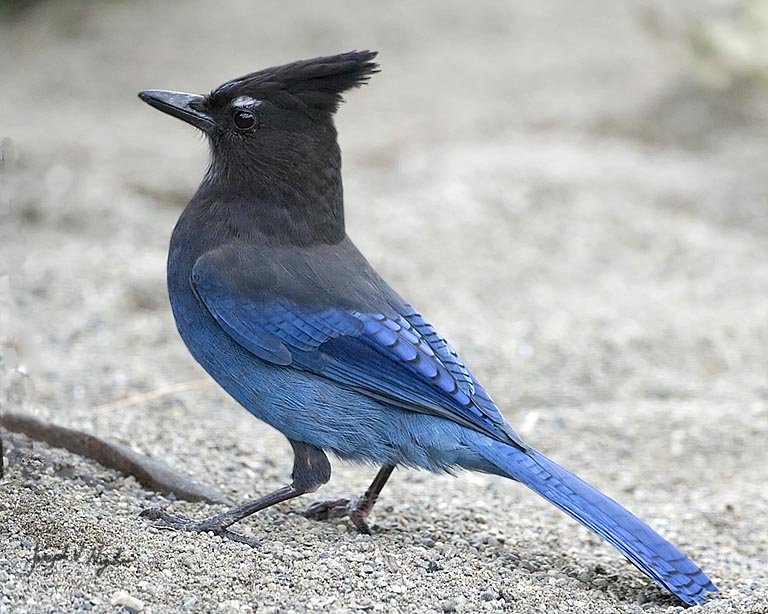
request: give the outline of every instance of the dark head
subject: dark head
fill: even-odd
[[[373,61],[377,52],[361,51],[300,61],[251,73],[223,84],[208,95],[187,94],[162,90],[146,90],[138,96],[152,106],[197,127],[206,134],[211,146],[211,161],[199,194],[220,200],[247,200],[266,208],[278,207],[277,214],[297,222],[299,217],[308,213],[314,218],[321,214],[339,219],[343,233],[342,191],[340,174],[341,164],[333,117],[341,102],[343,93],[365,83],[379,68]]]

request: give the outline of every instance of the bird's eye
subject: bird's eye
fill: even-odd
[[[234,113],[234,124],[237,129],[243,131],[247,130],[253,127],[256,122],[256,117],[252,112],[248,111],[241,110]]]

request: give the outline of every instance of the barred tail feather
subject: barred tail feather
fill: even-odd
[[[689,605],[701,604],[706,601],[708,593],[717,593],[718,589],[695,563],[636,516],[583,480],[540,453],[532,449],[525,451],[496,442],[487,441],[488,445],[477,445],[476,451],[510,476],[526,485],[615,547],[643,572]]]

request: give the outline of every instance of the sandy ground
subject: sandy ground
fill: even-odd
[[[733,2],[592,2],[398,4],[376,11],[372,4],[196,2],[44,2],[0,18],[0,135],[14,139],[4,150],[2,244],[11,279],[1,275],[3,406],[118,441],[186,472],[239,502],[266,493],[288,481],[291,459],[288,443],[209,384],[176,335],[164,287],[164,261],[170,230],[204,170],[206,147],[192,131],[138,102],[136,91],[153,87],[204,92],[237,74],[284,61],[359,48],[379,48],[383,71],[363,90],[353,93],[339,116],[350,234],[388,280],[424,312],[454,344],[526,439],[628,506],[694,558],[722,590],[706,612],[768,612],[768,445],[768,94],[749,74],[723,78],[717,60],[698,61],[691,40],[711,19],[739,25]],[[4,612],[257,612],[352,611],[667,612],[681,607],[607,546],[519,485],[478,474],[451,478],[398,470],[374,512],[375,535],[357,536],[344,520],[318,524],[284,512],[321,498],[362,492],[375,470],[334,463],[334,480],[320,492],[244,521],[240,530],[262,541],[257,550],[209,536],[160,532],[136,516],[144,507],[161,504],[199,518],[224,508],[167,500],[127,477],[70,453],[5,433],[5,476],[0,482],[0,609]],[[107,403],[184,382],[196,382],[185,392],[112,408]]]

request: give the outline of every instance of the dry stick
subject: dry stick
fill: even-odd
[[[159,492],[172,493],[178,498],[190,501],[202,501],[231,504],[229,500],[215,490],[194,480],[162,463],[134,451],[127,446],[80,431],[53,424],[28,415],[5,411],[0,416],[0,426],[10,431],[24,434],[32,439],[44,442],[54,447],[64,448],[76,454],[95,460],[104,466],[135,477],[143,486]]]

